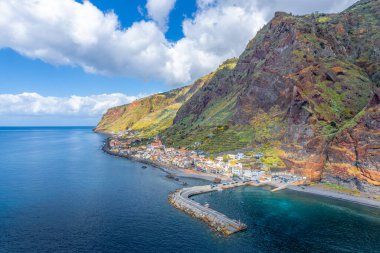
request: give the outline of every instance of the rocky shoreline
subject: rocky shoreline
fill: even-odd
[[[294,191],[301,192],[307,194],[311,194],[339,200],[358,204],[363,205],[369,207],[380,209],[380,201],[363,197],[350,195],[339,192],[323,189],[318,188],[310,186],[288,186],[287,189]],[[213,182],[216,178],[209,175],[199,175],[199,174],[183,172],[183,170],[179,168],[168,168],[168,167],[149,160],[141,159],[111,151],[109,146],[108,137],[103,146],[102,150],[108,154],[124,158],[146,164],[159,169],[164,172],[170,177],[178,180],[178,177],[185,177],[198,179],[205,180]]]

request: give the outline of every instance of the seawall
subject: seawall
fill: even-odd
[[[221,233],[226,236],[230,235],[237,232],[247,229],[247,226],[239,221],[229,218],[223,214],[190,199],[191,196],[214,191],[218,191],[219,187],[212,187],[208,185],[204,186],[197,186],[189,188],[184,188],[176,191],[169,196],[169,201],[173,206],[182,211],[194,217],[203,221],[209,225],[213,229]]]

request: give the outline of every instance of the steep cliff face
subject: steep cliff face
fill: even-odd
[[[284,13],[276,13],[275,17],[256,35],[239,58],[235,67],[216,75],[211,79],[180,108],[171,127],[165,133],[170,144],[190,146],[201,142],[199,147],[211,151],[227,150],[231,147],[230,138],[234,140],[232,147],[237,148],[252,146],[257,149],[272,149],[280,161],[277,165],[287,167],[314,180],[326,179],[357,180],[356,187],[366,190],[373,190],[369,185],[376,185],[379,181],[378,175],[379,165],[374,157],[378,156],[378,128],[376,116],[376,100],[375,87],[380,86],[380,0],[365,0],[357,3],[342,13],[329,15],[317,14],[302,16],[294,16]],[[336,151],[341,144],[351,151],[352,155],[340,156]],[[368,124],[369,118],[373,119],[370,128]],[[353,117],[359,121],[353,123]],[[366,107],[371,102],[373,107]],[[254,141],[247,141],[251,136]]]
[[[134,101],[133,103],[111,108],[105,113],[95,129],[96,132],[105,132],[107,133],[123,131],[129,129],[139,131],[141,137],[151,137],[161,132],[171,126],[179,108],[187,101],[206,83],[215,75],[222,70],[230,68],[234,63],[234,59],[227,61],[219,67],[219,69],[197,80],[191,85],[169,91],[164,93],[156,94]]]
[[[348,123],[347,127],[339,133],[336,136],[329,147],[327,153],[327,160],[323,176],[323,180],[334,182],[339,182],[345,184],[350,187],[354,187],[360,190],[365,190],[374,193],[378,193],[380,185],[380,95],[380,91],[379,88],[367,108],[360,113]]]

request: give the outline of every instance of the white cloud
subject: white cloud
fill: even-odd
[[[148,14],[158,25],[163,31],[166,31],[167,29],[168,16],[170,12],[174,7],[176,0],[148,0],[146,5],[147,11],[148,9]]]
[[[197,4],[199,8],[204,8],[209,7],[214,4],[215,4],[217,0],[197,0]]]
[[[26,0],[0,0],[0,47],[9,47],[28,57],[39,59],[49,63],[63,65],[79,65],[87,72],[113,75],[134,76],[147,80],[160,79],[173,84],[184,84],[212,70],[226,58],[238,55],[242,50],[247,42],[264,22],[262,15],[254,9],[253,4],[244,4],[240,7],[233,7],[234,1],[228,1],[213,8],[203,8],[198,10],[193,20],[185,20],[183,25],[185,37],[176,43],[170,43],[156,22],[162,24],[175,1],[167,1],[165,6],[161,8],[155,1],[148,1],[150,14],[155,21],[145,21],[137,22],[127,29],[120,29],[117,16],[113,13],[103,13],[88,1],[81,3],[70,0],[53,1],[49,0],[30,1]]]
[[[185,19],[183,23],[184,38],[174,43],[167,40],[164,33],[168,15],[173,8],[176,0],[149,0],[147,4],[148,13],[152,20],[136,22],[126,29],[121,28],[117,16],[112,12],[104,13],[88,1],[81,3],[71,0],[0,0],[0,48],[11,48],[23,55],[35,59],[39,59],[52,64],[81,66],[86,72],[110,75],[131,76],[146,80],[152,80],[159,79],[171,84],[184,84],[211,71],[227,58],[238,56],[243,50],[247,43],[262,26],[272,17],[275,10],[283,10],[296,13],[315,11],[337,11],[351,4],[355,0],[323,0],[315,1],[293,0],[273,0],[269,1],[251,0],[197,0],[198,9],[191,19]]]
[[[19,94],[0,94],[0,115],[24,116],[45,115],[53,115],[91,117],[98,117],[105,112],[108,108],[132,102],[140,97],[137,96],[129,96],[120,93],[83,96],[58,97],[48,96],[42,96],[37,93],[23,93]]]
[[[269,0],[265,1],[255,0],[258,4],[258,8],[263,11],[266,11],[267,15],[267,19],[272,18],[274,11],[283,11],[299,15],[316,12],[317,11],[323,13],[329,13],[340,12],[359,0],[319,0],[315,1],[305,0]]]

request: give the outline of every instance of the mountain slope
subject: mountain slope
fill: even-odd
[[[178,110],[184,102],[191,98],[194,93],[195,93],[217,73],[233,67],[237,60],[231,59],[222,64],[217,70],[197,80],[191,85],[169,91],[164,93],[156,94],[140,99],[129,104],[111,108],[105,113],[95,129],[96,132],[107,132],[107,133],[123,131],[128,129],[138,131],[140,132],[139,136],[144,137],[151,137],[157,134],[171,126]]]
[[[239,58],[226,61],[218,70],[197,82],[192,86],[175,91],[187,94],[179,100],[167,98],[157,99],[164,94],[155,95],[123,107],[110,109],[100,123],[97,129],[120,130],[128,128],[141,129],[147,132],[146,137],[159,131],[167,145],[200,149],[213,153],[244,148],[265,152],[264,163],[271,167],[285,168],[314,180],[323,180],[340,183],[361,190],[380,194],[380,108],[379,104],[380,70],[380,0],[361,0],[340,14],[315,14],[299,16],[278,12],[272,20],[260,30]],[[174,104],[175,108],[166,109]]]
[[[376,101],[375,87],[380,87],[380,1],[376,0],[360,1],[342,13],[329,15],[317,14],[302,16],[294,16],[284,13],[276,13],[275,17],[256,35],[239,58],[235,68],[221,76],[215,76],[187,101],[179,110],[174,120],[174,125],[165,131],[168,143],[177,146],[192,146],[194,142],[201,142],[200,148],[215,152],[244,146],[266,151],[271,154],[274,167],[287,167],[314,180],[334,178],[361,189],[374,190],[373,185],[379,184],[379,148],[380,143],[378,121],[378,106],[367,107],[371,101]],[[340,156],[338,165],[329,155],[333,146],[339,146],[346,131],[360,131],[368,132],[368,141],[372,147],[368,153],[363,153],[361,159],[366,162],[353,162],[345,158],[343,152],[335,154]],[[361,114],[374,119],[375,130],[356,126],[353,118],[358,119]],[[239,147],[234,142],[244,144]],[[253,141],[248,141],[251,135]],[[228,137],[229,142],[223,142]],[[344,170],[344,175],[338,171]],[[223,131],[221,126],[228,130]]]

